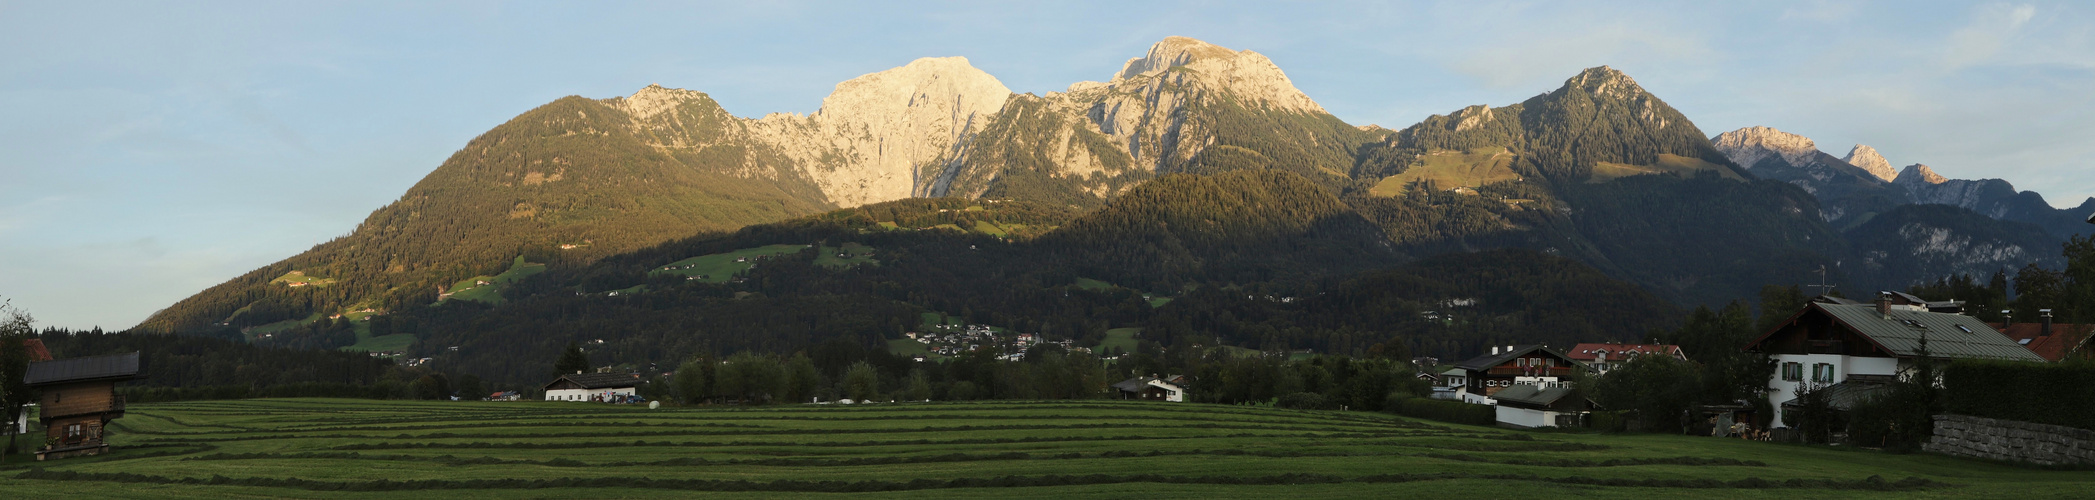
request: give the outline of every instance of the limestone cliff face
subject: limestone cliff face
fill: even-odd
[[[704,93],[650,86],[629,96],[604,101],[634,117],[634,128],[653,139],[651,145],[666,151],[693,155],[711,148],[737,148],[750,153],[739,163],[706,162],[705,167],[741,177],[811,184],[829,204],[846,207],[923,195],[919,170],[949,162],[1004,105],[1012,92],[992,76],[973,67],[962,57],[920,59],[904,66],[841,82],[814,115],[773,114],[754,121],[725,114]]]
[[[1251,51],[1236,51],[1191,38],[1169,37],[1151,46],[1144,56],[1128,60],[1109,82],[1077,82],[1063,92],[1016,96],[981,138],[961,148],[962,156],[934,175],[919,191],[928,195],[1003,196],[1019,193],[1080,205],[1098,202],[1159,173],[1189,170],[1213,145],[1231,145],[1222,123],[1257,123],[1262,132],[1290,135],[1278,122],[1298,119],[1329,120],[1345,129],[1337,135],[1366,136],[1377,133],[1343,125],[1292,85],[1287,76],[1265,56]],[[1344,142],[1327,131],[1302,131],[1297,141],[1335,147]],[[1319,168],[1342,172],[1350,160]]]
[[[1888,161],[1884,158],[1872,147],[1866,145],[1856,144],[1842,160],[1856,167],[1861,168],[1885,182],[1891,182],[1895,180],[1898,174]]]
[[[1810,138],[1763,126],[1754,126],[1723,133],[1712,140],[1713,146],[1738,165],[1751,170],[1765,158],[1774,156],[1793,166],[1806,165],[1819,150]]]
[[[1813,194],[1822,203],[1821,215],[1827,222],[1835,222],[1870,213],[1881,212],[1910,201],[1902,189],[1890,185],[1876,172],[1822,152],[1811,138],[1757,125],[1724,133],[1712,139],[1712,144],[1730,159],[1762,178],[1788,182]],[[1882,162],[1873,149],[1858,145],[1848,157]]]
[[[702,93],[651,86],[628,96],[603,101],[633,117],[634,127],[665,152],[688,155],[729,147],[747,153],[738,163],[707,165],[739,177],[809,185],[830,205],[848,207],[915,196],[989,196],[1054,191],[1052,198],[1078,205],[1094,203],[1161,172],[1180,170],[1216,142],[1217,109],[1260,117],[1331,116],[1305,95],[1267,57],[1251,51],[1236,51],[1189,38],[1170,37],[1153,45],[1144,56],[1133,58],[1108,82],[1082,82],[1044,96],[1014,95],[1000,81],[958,57],[920,59],[904,66],[841,82],[814,115],[774,114],[753,120],[729,116]],[[1372,135],[1347,125],[1346,134]]]

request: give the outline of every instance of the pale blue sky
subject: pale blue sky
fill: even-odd
[[[392,200],[472,137],[528,109],[565,95],[617,97],[651,83],[706,91],[738,115],[813,111],[836,82],[931,56],[964,56],[1018,92],[1053,92],[1081,80],[1103,80],[1158,39],[1177,34],[1267,54],[1310,96],[1347,122],[1400,127],[1471,104],[1505,105],[1553,88],[1581,68],[1605,64],[1624,70],[1713,134],[1760,124],[1811,137],[1836,156],[1858,142],[1875,146],[1896,166],[1922,162],[1953,178],[2003,178],[2068,206],[2095,193],[2095,6],[2077,3],[1812,2],[1736,4],[1517,2],[1236,4],[1219,2],[842,3],[414,2],[109,3],[0,1],[0,296],[37,316],[42,326],[125,328],[184,296],[347,232],[370,211]]]

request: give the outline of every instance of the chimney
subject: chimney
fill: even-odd
[[[1494,355],[1498,355],[1500,352],[1500,348],[1496,346],[1493,346],[1491,350],[1491,354]]]
[[[1880,296],[1876,302],[1876,308],[1882,317],[1889,320],[1889,314],[1891,302],[1891,294],[1888,292],[1880,292]]]
[[[2040,309],[2041,325],[2040,336],[2049,336],[2052,332],[2053,322],[2053,318],[2051,309]]]
[[[1510,354],[1514,351],[1514,346],[1512,345],[1508,345],[1505,347],[1505,351]]]

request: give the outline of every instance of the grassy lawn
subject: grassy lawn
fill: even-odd
[[[754,267],[757,257],[764,257],[795,253],[805,250],[807,245],[778,244],[737,250],[730,252],[693,257],[677,261],[651,271],[652,274],[672,274],[689,277],[696,276],[707,276],[697,281],[712,283],[726,283],[736,275]]]
[[[9,498],[80,497],[395,497],[432,495],[486,497],[769,497],[851,491],[878,498],[976,497],[1351,498],[1502,498],[1525,494],[1595,498],[2085,498],[2095,494],[2095,473],[2035,469],[1951,458],[1665,435],[1537,433],[1445,424],[1371,413],[1286,410],[1235,406],[1109,401],[977,402],[835,406],[791,405],[753,408],[612,406],[583,403],[430,402],[296,399],[136,404],[110,428],[115,451],[107,456],[0,465],[0,488]]]
[[[1435,189],[1447,190],[1459,187],[1474,188],[1502,181],[1516,180],[1521,177],[1510,168],[1514,155],[1503,146],[1475,147],[1467,151],[1435,150],[1418,157],[1422,164],[1412,165],[1403,172],[1380,180],[1370,190],[1370,194],[1378,196],[1396,196],[1404,194],[1411,183],[1423,180],[1431,183]]]
[[[510,268],[495,276],[477,276],[459,281],[449,288],[449,295],[439,299],[439,301],[454,299],[496,304],[504,302],[501,291],[507,285],[544,271],[546,267],[544,264],[525,262],[521,255],[514,259]]]

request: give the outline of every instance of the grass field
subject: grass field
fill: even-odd
[[[770,256],[794,253],[804,250],[806,245],[777,244],[688,258],[668,264],[651,272],[655,274],[674,274],[682,276],[707,276],[699,281],[714,283],[724,283],[755,265],[754,257]]]
[[[1309,498],[1502,498],[1525,496],[1600,498],[2085,498],[2095,493],[2095,475],[2082,471],[2047,471],[1928,455],[1905,455],[1680,436],[1535,433],[1417,421],[1373,413],[1300,411],[1235,406],[1099,401],[949,403],[657,410],[581,403],[465,403],[300,399],[137,404],[112,427],[116,450],[112,455],[27,464],[12,462],[0,469],[0,488],[9,498],[100,497],[678,497],[702,494],[740,499],[855,491],[873,497],[1232,498],[1290,496]]]
[[[336,283],[336,280],[331,278],[320,278],[307,276],[304,272],[293,270],[272,280],[270,283],[275,284],[281,283],[287,286],[295,286],[299,287],[308,286],[322,287]]]
[[[1107,330],[1105,338],[1096,348],[1095,352],[1104,352],[1108,349],[1116,348],[1123,352],[1132,353],[1137,351],[1139,340],[1135,337],[1142,331],[1142,328],[1116,328]]]
[[[879,261],[872,257],[874,248],[854,242],[845,242],[840,247],[822,246],[815,260],[814,264],[836,269],[846,268],[862,264],[878,265]],[[840,253],[849,257],[839,257]]]
[[[1743,177],[1727,168],[1698,159],[1661,153],[1659,162],[1654,165],[1632,165],[1616,163],[1602,162],[1595,165],[1587,183],[1602,183],[1629,176],[1655,174],[1668,174],[1680,176],[1692,175],[1697,172],[1708,171],[1718,172],[1724,178],[1743,181]]]
[[[543,264],[526,262],[521,255],[512,260],[512,264],[506,271],[494,276],[477,276],[459,281],[449,288],[449,295],[439,299],[439,301],[455,299],[495,304],[500,304],[505,300],[501,295],[501,289],[509,284],[544,271],[547,267]]]
[[[1404,194],[1410,184],[1422,180],[1431,183],[1436,189],[1447,190],[1459,187],[1474,188],[1502,181],[1517,180],[1521,177],[1509,167],[1515,156],[1503,146],[1477,147],[1467,151],[1435,150],[1418,157],[1422,163],[1408,167],[1403,173],[1384,178],[1371,187],[1370,194],[1378,196],[1396,196]]]

